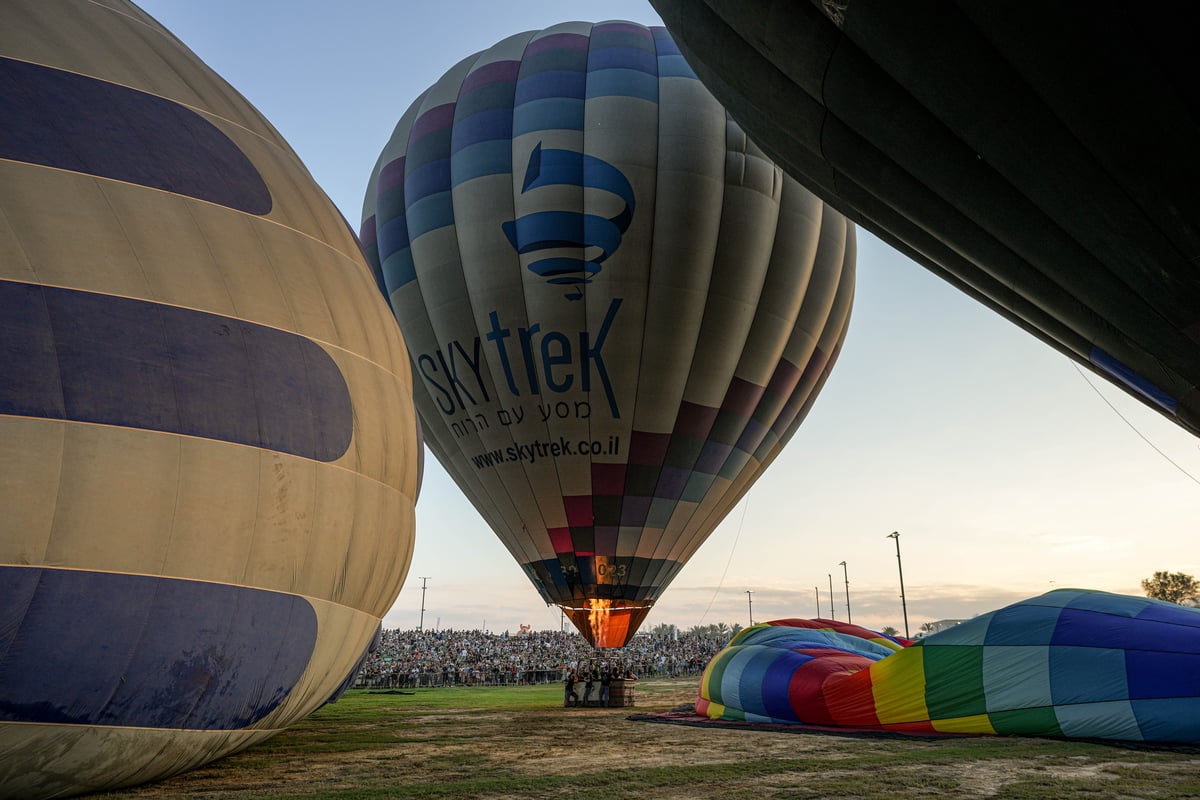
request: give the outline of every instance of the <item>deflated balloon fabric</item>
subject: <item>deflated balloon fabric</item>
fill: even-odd
[[[1163,742],[1200,743],[1200,610],[1149,599],[1076,589],[1061,589],[978,617],[903,647],[901,641],[848,624],[827,620],[781,620],[745,629],[709,663],[702,680],[696,712],[715,719],[936,733],[1009,734]]]

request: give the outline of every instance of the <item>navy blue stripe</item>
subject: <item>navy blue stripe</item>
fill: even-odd
[[[385,220],[377,229],[377,240],[381,263],[384,266],[394,254],[409,248],[410,246],[406,214],[403,212]]]
[[[148,576],[29,567],[0,567],[0,721],[207,730],[238,730],[261,720],[284,700],[309,663],[317,635],[317,619],[311,604],[301,597],[251,588]]]
[[[649,51],[627,47],[597,47],[593,40],[593,45],[589,52],[588,71],[593,72],[606,69],[626,69],[638,71],[652,75],[657,75],[657,57],[653,50]]]
[[[0,57],[0,158],[89,174],[180,194],[257,215],[267,214],[272,208],[271,194],[255,166],[227,136],[197,113],[170,100],[74,73]]]
[[[410,212],[414,204],[424,198],[448,191],[451,187],[450,168],[451,161],[448,156],[427,163],[408,171],[405,177],[404,189],[406,210]]]
[[[337,365],[321,347],[302,336],[227,317],[143,301],[27,283],[0,281],[0,414],[70,420],[168,432],[244,444],[327,462],[340,458],[350,444],[353,431],[353,411],[348,387]]]
[[[518,82],[513,105],[518,106],[538,99],[555,98],[568,98],[581,99],[585,98],[586,73],[573,71],[549,71],[527,74],[523,73],[521,78]]]
[[[1162,389],[1099,347],[1093,347],[1090,356],[1090,361],[1117,381],[1156,405],[1173,414],[1176,412],[1178,401]]]
[[[464,148],[477,143],[496,140],[510,141],[512,134],[512,107],[505,107],[476,113],[468,117],[461,118],[456,122],[452,132],[451,153],[456,154]]]
[[[670,583],[669,578],[661,583],[645,584],[643,576],[677,572],[680,565],[675,561],[665,559],[621,556],[608,558],[609,566],[620,565],[625,567],[624,577],[615,583],[606,582],[596,583],[595,558],[566,553],[559,556],[539,561],[521,563],[523,570],[534,579],[535,586],[539,585],[548,603],[567,603],[587,597],[606,599],[641,600],[658,596],[662,587]],[[569,571],[563,567],[575,567]]]

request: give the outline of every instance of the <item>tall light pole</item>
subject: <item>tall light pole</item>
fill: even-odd
[[[816,600],[817,610],[817,618],[821,618],[821,607],[818,587],[814,586],[814,592]]]
[[[830,572],[828,575],[829,582],[829,586],[831,615],[831,620],[836,620],[836,615],[834,607],[834,596],[833,591],[832,576]]]
[[[896,531],[887,535],[887,538],[891,538],[895,540],[899,574],[900,580],[900,587],[905,629],[905,637],[910,638],[905,596],[899,538],[900,534]]]
[[[838,564],[843,566],[845,585],[846,606],[847,612],[847,621],[852,622],[850,606],[848,574],[847,562],[843,561]]]
[[[423,618],[425,610],[425,599],[427,582],[431,577],[419,576],[422,581],[422,597],[420,615],[420,620],[418,630],[419,632],[423,631]]]
[[[750,626],[754,625],[753,619],[752,602],[752,590],[746,590],[745,592],[748,597],[749,614],[750,622]]]

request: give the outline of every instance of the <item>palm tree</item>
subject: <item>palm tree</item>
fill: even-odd
[[[898,630],[894,627],[889,625],[882,628],[880,632],[888,636],[894,637],[899,635]]]

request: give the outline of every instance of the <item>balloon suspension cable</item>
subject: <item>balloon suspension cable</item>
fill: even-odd
[[[1072,361],[1072,365],[1079,374],[1092,389],[1116,415],[1148,445],[1173,466],[1192,481],[1200,484],[1200,479],[1198,479],[1153,443],[1143,434],[1105,397],[1076,363]]]
[[[743,510],[736,535],[724,570],[712,597],[705,611],[696,626],[702,625],[722,587],[739,540],[748,507],[749,494],[748,493],[743,502]]]

